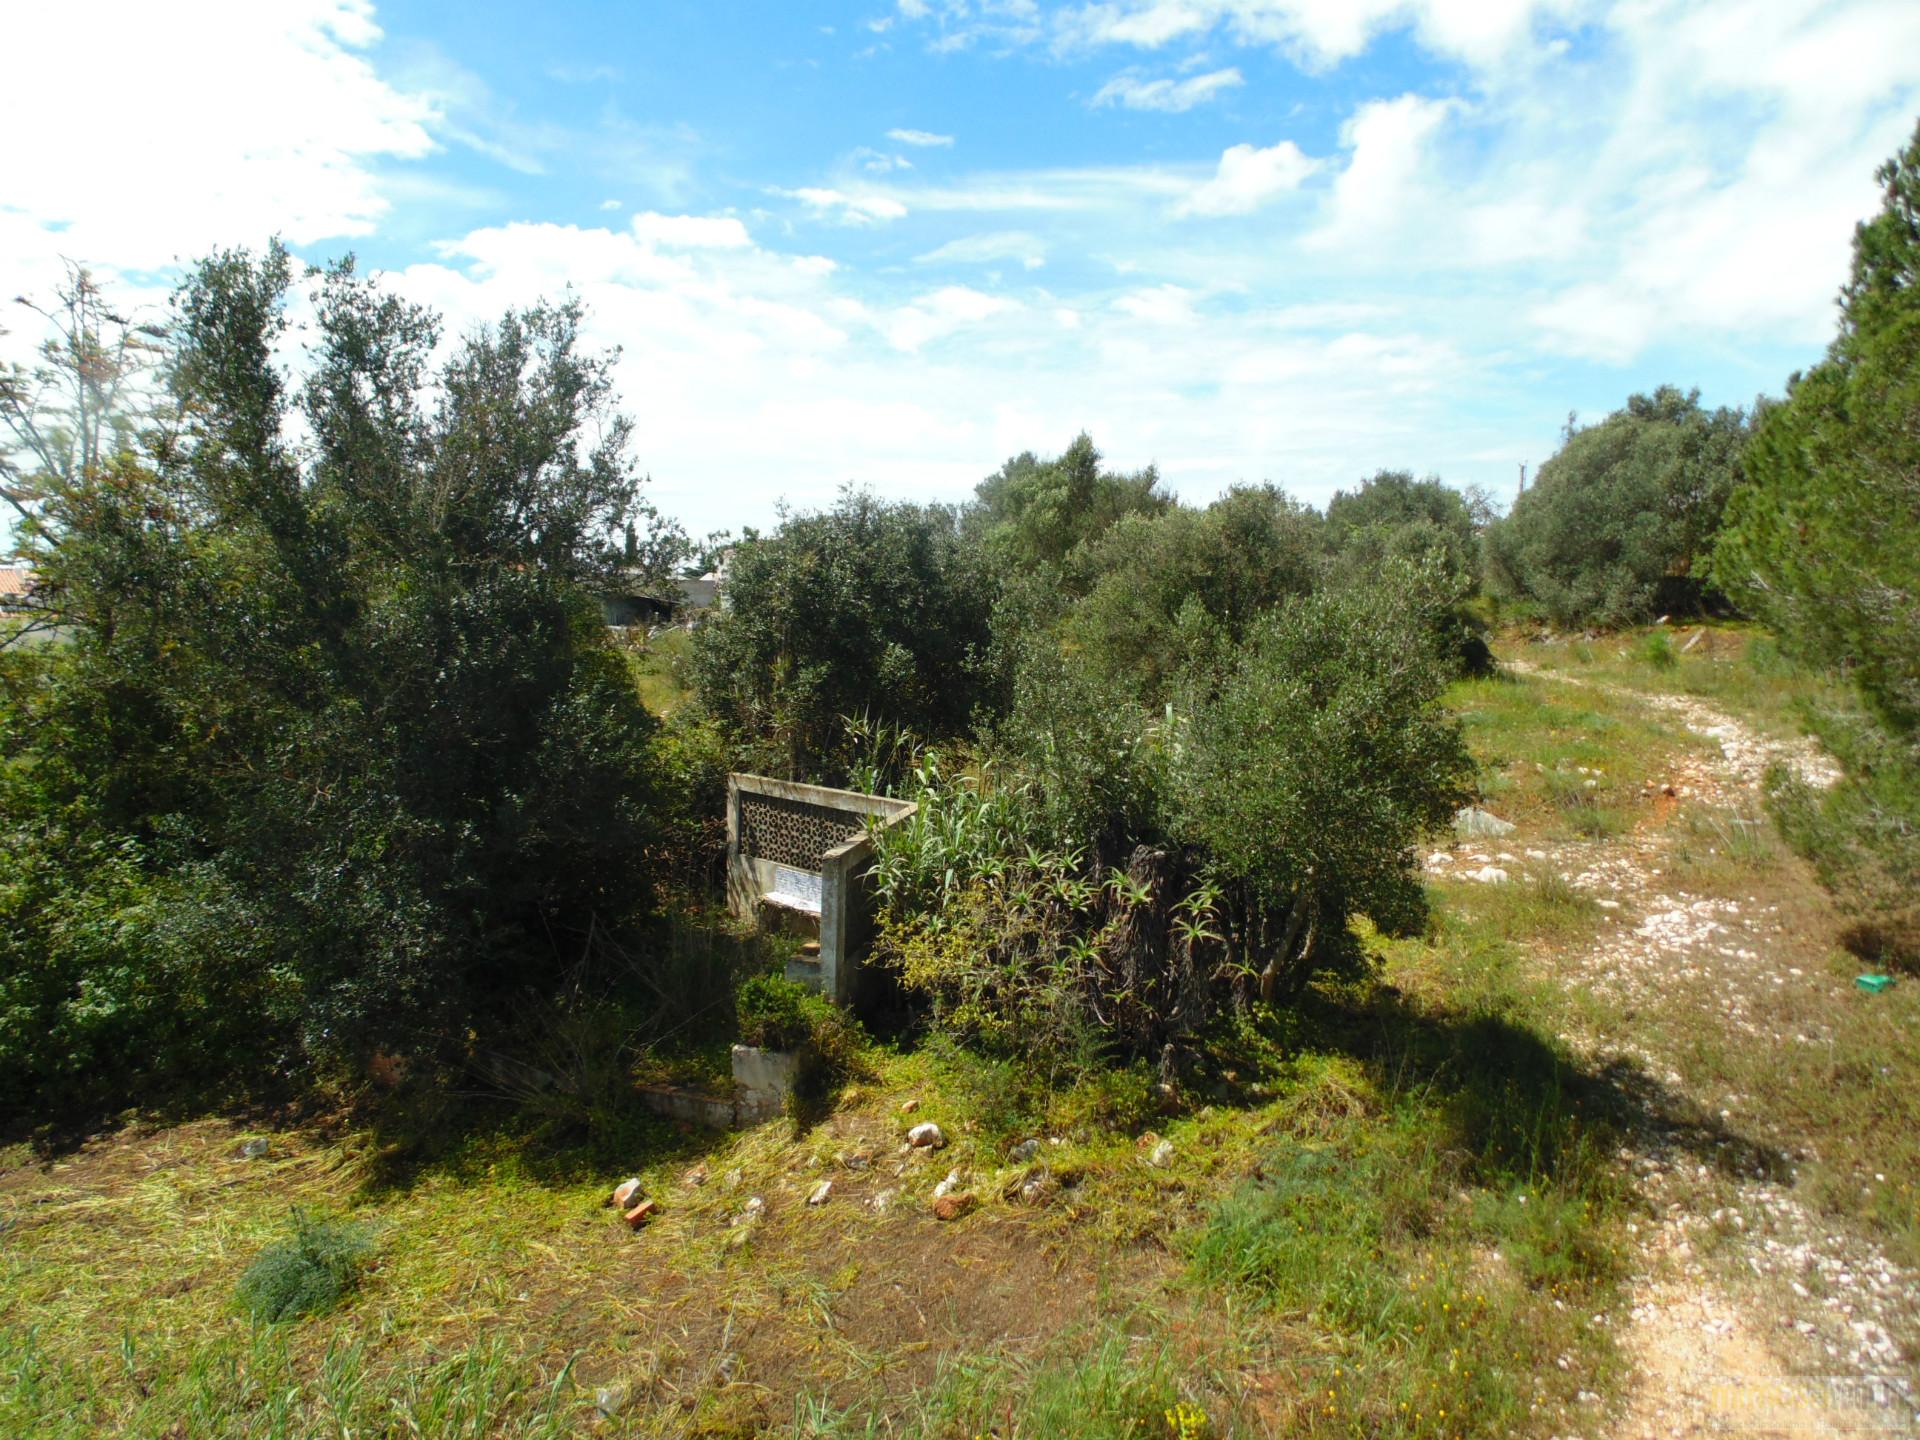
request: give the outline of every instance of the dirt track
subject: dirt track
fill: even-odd
[[[1732,1203],[1699,1212],[1709,1172],[1653,1128],[1622,1158],[1635,1167],[1649,1205],[1650,1223],[1639,1223],[1628,1327],[1622,1339],[1637,1374],[1608,1433],[1620,1440],[1702,1436],[1811,1437],[1920,1434],[1920,1392],[1912,1366],[1920,1276],[1900,1270],[1876,1246],[1816,1216],[1793,1192],[1793,1155],[1735,1166]],[[1818,1044],[1821,1038],[1791,1025],[1795,991],[1822,982],[1795,964],[1777,906],[1676,892],[1664,855],[1673,843],[1664,825],[1652,824],[1614,845],[1566,844],[1528,853],[1609,909],[1605,932],[1580,954],[1559,957],[1553,971],[1562,982],[1585,985],[1628,1007],[1693,1005],[1691,1023],[1719,1027],[1733,1044]],[[1692,696],[1637,696],[1718,745],[1719,755],[1680,763],[1669,780],[1677,796],[1758,813],[1761,777],[1774,762],[1785,762],[1816,787],[1833,783],[1838,772],[1812,742],[1775,742]],[[1627,1056],[1725,1121],[1735,1118],[1680,1054],[1662,1054],[1637,1036],[1567,1036],[1598,1059]],[[1594,684],[1515,663],[1513,671],[1550,683]],[[1452,862],[1465,868],[1499,858],[1468,852]]]

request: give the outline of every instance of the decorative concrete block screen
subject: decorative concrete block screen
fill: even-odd
[[[856,971],[870,932],[871,913],[862,878],[873,857],[870,827],[895,824],[915,809],[911,802],[744,774],[732,774],[728,786],[728,900],[735,913],[752,919],[772,912],[818,932],[818,967],[809,962],[792,971],[840,1004],[852,1000]]]

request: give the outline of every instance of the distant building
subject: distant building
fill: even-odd
[[[721,567],[697,578],[677,577],[663,583],[647,581],[634,572],[622,572],[600,596],[605,623],[615,627],[650,626],[678,620],[691,620],[717,603],[725,569],[724,560]]]
[[[715,570],[696,578],[682,578],[675,581],[679,594],[679,610],[683,613],[697,613],[713,606],[717,600],[721,583],[721,571]]]
[[[31,567],[18,564],[0,565],[0,612],[19,612],[29,608],[35,577]]]

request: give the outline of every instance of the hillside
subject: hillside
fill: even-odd
[[[1920,1341],[1920,1059],[1911,1043],[1920,985],[1864,992],[1827,895],[1763,822],[1756,787],[1775,761],[1822,779],[1828,763],[1797,734],[1791,705],[1806,691],[1749,632],[1722,629],[1689,648],[1506,638],[1499,678],[1458,682],[1448,694],[1479,763],[1484,806],[1515,829],[1436,842],[1425,860],[1435,918],[1422,938],[1366,938],[1378,964],[1365,980],[1320,983],[1295,1010],[1213,1042],[1201,1077],[1178,1096],[1085,1086],[1047,1113],[1029,1112],[1000,1068],[956,1048],[881,1049],[820,1114],[727,1136],[636,1120],[613,1142],[560,1150],[506,1123],[426,1137],[333,1117],[129,1117],[120,1130],[0,1152],[0,1432],[25,1435],[424,1434],[1095,1436],[1830,1434],[1913,1422]],[[239,1276],[297,1208],[367,1224],[375,1263],[344,1308],[293,1324],[254,1327],[234,1304]],[[602,1199],[629,1172],[660,1202],[657,1219],[631,1234]],[[978,1205],[956,1221],[935,1219],[929,1201],[949,1171]],[[926,1120],[943,1127],[944,1149],[908,1148],[903,1132]]]

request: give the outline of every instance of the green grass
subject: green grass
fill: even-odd
[[[1708,745],[1675,721],[1632,700],[1587,687],[1505,677],[1457,682],[1446,700],[1465,725],[1471,747],[1481,767],[1481,785],[1487,807],[1509,821],[1530,825],[1545,839],[1607,841],[1625,834],[1649,812],[1648,780],[1664,780],[1676,756],[1702,753]]]
[[[663,718],[671,714],[686,702],[692,690],[686,669],[693,639],[691,629],[674,626],[660,629],[629,657],[641,700],[652,713]]]
[[[1221,1415],[1227,1403],[1221,1399],[1231,1377],[1196,1371],[1182,1361],[1166,1335],[1166,1317],[1134,1317],[1134,1328],[1152,1332],[1144,1337],[1113,1324],[1076,1328],[1034,1357],[996,1349],[946,1360],[933,1382],[909,1398],[905,1407],[892,1414],[869,1403],[837,1409],[819,1396],[802,1396],[796,1401],[790,1434],[812,1440],[851,1440],[855,1437],[997,1436],[1004,1440],[1044,1440],[1067,1435],[1093,1440],[1179,1440],[1178,1424],[1168,1418],[1180,1406],[1188,1411],[1193,1439],[1226,1433],[1212,1417]],[[1194,1397],[1211,1397],[1213,1409]]]
[[[1751,625],[1718,622],[1706,625],[1651,628],[1592,642],[1517,645],[1505,647],[1547,670],[1597,680],[1646,693],[1677,693],[1694,696],[1738,716],[1764,734],[1789,741],[1805,733],[1802,718],[1809,707],[1826,708],[1846,705],[1849,692],[1837,679],[1803,669],[1785,660],[1771,636]]]

